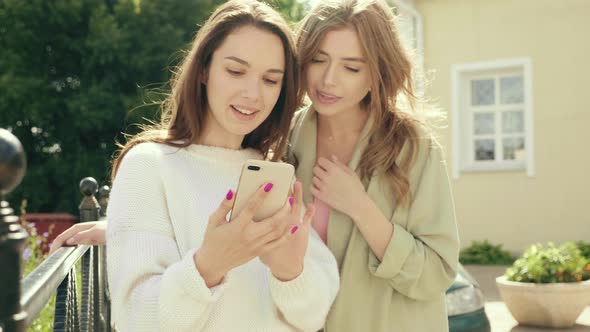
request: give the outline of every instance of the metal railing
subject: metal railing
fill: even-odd
[[[4,197],[18,185],[25,173],[26,162],[22,146],[16,137],[4,129],[0,129],[0,269],[0,332],[25,332],[56,292],[54,323],[53,331],[110,331],[110,303],[106,275],[106,250],[104,246],[82,246],[61,248],[45,260],[34,270],[21,281],[22,259],[21,259],[28,235]],[[84,196],[80,207],[80,222],[105,220],[109,189],[104,185],[99,192],[99,201],[95,197],[99,185],[93,178],[85,178],[80,183],[80,189]],[[76,263],[81,261],[81,295],[78,291],[78,282],[76,276]]]

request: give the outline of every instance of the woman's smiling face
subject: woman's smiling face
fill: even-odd
[[[211,62],[207,72],[206,86],[208,105],[207,125],[211,133],[219,130],[224,137],[235,136],[244,136],[256,129],[269,115],[273,109],[280,95],[285,67],[285,61],[282,41],[278,36],[268,31],[248,25],[236,29],[228,35],[219,47],[213,54]]]

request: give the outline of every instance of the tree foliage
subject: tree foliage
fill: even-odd
[[[38,212],[62,211],[75,213],[81,198],[78,188],[79,179],[92,175],[102,184],[108,182],[112,154],[115,150],[115,140],[125,141],[120,132],[133,133],[138,129],[131,124],[145,123],[144,118],[156,119],[158,94],[153,94],[154,88],[165,91],[173,67],[182,57],[200,23],[223,1],[208,0],[0,0],[0,122],[0,127],[9,128],[22,142],[27,154],[28,170],[22,184],[9,197],[12,206],[19,206],[22,199],[28,199],[29,211]],[[302,5],[296,0],[276,0],[272,4],[288,17],[299,19],[302,14]]]

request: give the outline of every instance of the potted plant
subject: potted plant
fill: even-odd
[[[570,327],[574,325],[578,316],[590,302],[590,259],[584,256],[576,243],[567,242],[558,247],[550,242],[547,247],[537,244],[532,246],[508,268],[504,276],[498,277],[496,281],[502,298],[511,313],[520,324],[550,327]]]

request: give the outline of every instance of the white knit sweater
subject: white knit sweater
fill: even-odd
[[[181,149],[157,143],[143,143],[131,149],[122,161],[112,188],[108,210],[107,243],[108,278],[112,300],[112,322],[119,330],[127,332],[168,331],[172,332],[191,331],[266,331],[273,332],[298,330],[313,331],[321,328],[339,287],[338,269],[334,257],[312,229],[302,274],[292,281],[282,282],[273,277],[268,268],[257,258],[232,270],[226,275],[222,284],[208,289],[194,264],[192,256],[202,243],[209,215],[217,208],[229,189],[236,189],[242,165],[245,160],[259,158],[260,154],[251,149],[235,150],[196,145]]]

